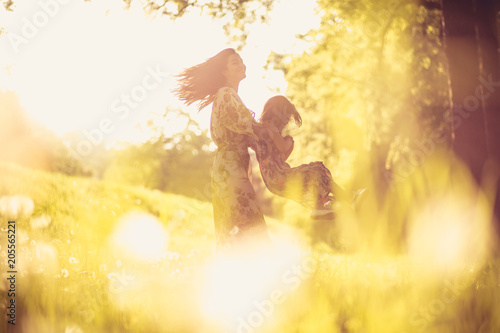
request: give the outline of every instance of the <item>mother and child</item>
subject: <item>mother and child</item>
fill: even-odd
[[[174,92],[179,99],[189,106],[197,101],[200,110],[213,102],[210,129],[211,137],[217,147],[212,173],[212,200],[217,252],[228,249],[270,245],[270,240],[262,211],[249,177],[250,159],[248,147],[255,151],[265,185],[272,193],[295,201],[303,206],[312,210],[311,219],[333,219],[335,215],[332,205],[337,200],[352,202],[353,198],[334,182],[330,172],[320,161],[293,167],[286,162],[294,147],[294,142],[291,136],[283,136],[283,130],[292,120],[299,127],[303,121],[293,104],[283,96],[275,96],[268,100],[258,122],[254,118],[255,114],[246,107],[238,95],[239,82],[246,77],[246,68],[239,54],[234,49],[228,48],[202,63],[186,69],[177,76],[179,84]]]

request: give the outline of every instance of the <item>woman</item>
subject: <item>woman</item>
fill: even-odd
[[[258,140],[252,128],[257,125],[253,112],[247,109],[237,94],[240,81],[246,77],[246,68],[239,54],[233,49],[225,49],[213,57],[198,65],[188,68],[178,75],[179,85],[175,92],[178,98],[188,105],[198,102],[200,110],[213,102],[210,130],[211,136],[217,147],[212,173],[212,197],[217,253],[224,249],[241,249],[254,248],[258,245],[268,246],[270,242],[264,218],[258,201],[249,177],[249,158],[248,147],[255,144]]]

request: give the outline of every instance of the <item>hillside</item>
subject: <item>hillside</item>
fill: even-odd
[[[1,332],[62,332],[66,333],[99,332],[382,332],[499,332],[500,322],[495,314],[500,310],[499,273],[498,258],[461,267],[452,272],[427,273],[405,255],[378,255],[338,252],[318,241],[308,249],[308,229],[295,229],[267,217],[278,257],[257,257],[243,263],[213,261],[214,236],[211,204],[180,196],[112,183],[37,171],[0,162],[0,223],[2,227],[0,250],[2,273],[6,274],[6,227],[8,219],[16,222],[17,260],[16,326],[8,325],[5,320],[0,324]],[[2,277],[1,293],[6,296],[7,280]],[[7,308],[7,298],[2,298],[2,310]]]
[[[116,322],[116,307],[110,303],[115,292],[129,286],[128,270],[148,270],[148,279],[174,282],[165,288],[174,288],[196,267],[200,268],[213,256],[214,240],[212,209],[210,203],[189,198],[183,196],[96,180],[34,170],[1,162],[0,167],[0,220],[3,231],[8,219],[16,221],[17,255],[20,285],[17,314],[18,322],[15,332],[43,332],[62,331],[76,323],[90,332],[112,332],[135,331],[154,332],[156,328],[145,329],[142,322],[139,326]],[[6,242],[2,241],[0,245],[2,265],[6,262]],[[157,237],[159,232],[165,233],[165,237]],[[145,298],[155,296],[142,294]]]

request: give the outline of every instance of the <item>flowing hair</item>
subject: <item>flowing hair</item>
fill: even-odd
[[[285,97],[281,95],[277,95],[269,99],[265,104],[260,119],[260,123],[266,122],[273,123],[278,129],[282,130],[285,126],[289,124],[292,119],[294,120],[296,126],[300,127],[302,123],[302,119],[295,106]]]
[[[186,69],[176,76],[178,79],[178,86],[172,91],[177,97],[181,101],[188,105],[198,102],[198,110],[202,109],[214,101],[214,97],[218,90],[224,86],[227,82],[223,73],[227,68],[228,58],[232,55],[237,53],[234,49],[230,48],[223,50],[216,55],[208,59],[204,62]]]

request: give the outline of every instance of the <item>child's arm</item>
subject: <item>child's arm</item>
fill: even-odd
[[[286,153],[290,154],[292,149],[293,149],[293,140],[285,140],[281,135],[277,129],[273,127],[274,128],[268,128],[268,131],[271,138],[273,142],[280,151],[282,153]]]
[[[294,141],[292,137],[288,135],[284,137],[284,141],[287,142],[291,142],[289,149],[281,154],[283,161],[286,161],[290,155],[293,150],[294,146]]]

